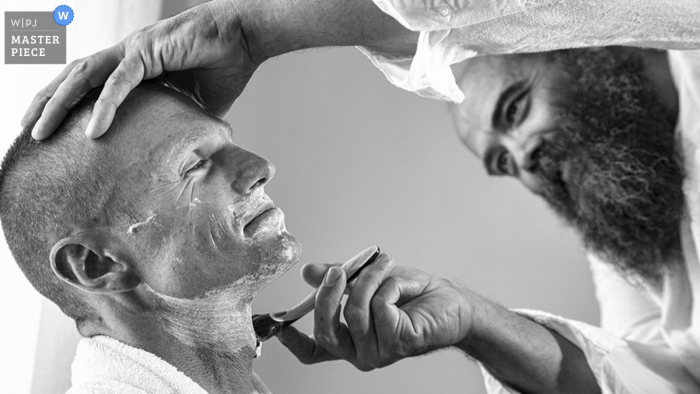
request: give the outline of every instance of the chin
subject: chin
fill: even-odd
[[[261,288],[266,286],[285,273],[298,262],[301,256],[302,249],[298,239],[285,230],[265,238],[256,240],[257,253],[256,276]]]
[[[276,248],[275,257],[280,268],[285,272],[297,263],[300,259],[302,250],[300,242],[291,234],[285,231],[278,235],[279,248]]]

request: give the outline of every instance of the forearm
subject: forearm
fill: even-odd
[[[480,362],[497,378],[523,393],[600,393],[599,387],[582,351],[560,335],[526,318],[516,314],[494,303],[486,301],[480,312],[476,314],[469,337],[456,346]]]
[[[251,51],[263,61],[271,57],[298,50],[326,46],[365,46],[380,51],[400,55],[414,55],[418,34],[407,29],[394,19],[382,11],[370,0],[223,0],[218,2],[232,12],[227,15],[239,14],[243,20],[251,45]]]

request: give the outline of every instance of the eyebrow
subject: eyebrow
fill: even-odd
[[[496,130],[500,129],[501,122],[503,118],[503,107],[508,99],[522,89],[526,82],[524,81],[519,81],[512,84],[502,91],[497,100],[492,117],[492,129]]]
[[[177,141],[171,150],[171,157],[176,156],[182,152],[186,150],[192,145],[200,141],[209,135],[208,130],[202,127],[195,127],[182,138]]]
[[[185,136],[174,143],[167,156],[169,160],[175,159],[180,156],[183,152],[187,151],[191,146],[212,135],[212,130],[209,125],[199,126],[199,125],[193,127]],[[220,124],[227,128],[229,137],[233,137],[233,131],[229,123],[222,120]]]

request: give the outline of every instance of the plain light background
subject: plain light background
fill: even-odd
[[[587,262],[574,234],[557,220],[540,201],[514,180],[487,177],[481,163],[462,146],[454,131],[446,103],[424,99],[391,86],[359,51],[350,48],[309,51],[287,55],[265,62],[227,116],[239,145],[269,159],[277,168],[277,174],[265,190],[286,213],[288,229],[300,239],[304,249],[301,262],[257,297],[252,309],[256,314],[289,308],[310,291],[297,274],[302,263],[341,262],[374,243],[393,256],[397,264],[410,265],[446,278],[462,281],[475,290],[510,307],[535,308],[596,324],[598,319]],[[36,294],[21,275],[3,243],[0,253],[0,314],[0,391],[11,393],[62,393],[69,385],[69,367],[77,338],[71,322]],[[304,367],[274,339],[263,344],[262,357],[255,362],[255,370],[274,393],[485,393],[479,368],[456,350],[447,350],[400,362],[385,369],[364,373],[341,361]],[[134,1],[131,8],[118,1],[72,2],[77,18],[68,28],[69,61],[108,46],[149,18],[160,2]],[[19,130],[19,120],[34,93],[50,81],[63,66],[2,66],[3,102],[1,148],[4,152]],[[3,11],[50,10],[62,2],[43,1],[29,7],[23,1],[3,1]],[[296,322],[296,327],[311,333],[311,317]],[[163,5],[166,15],[187,2],[181,1]]]

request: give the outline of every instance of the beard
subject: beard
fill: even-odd
[[[605,48],[601,50],[570,50],[553,52],[553,59],[567,75],[567,93],[555,92],[558,101],[555,106],[560,117],[561,129],[553,141],[546,142],[539,153],[539,164],[535,171],[543,186],[543,197],[564,220],[572,225],[582,237],[586,248],[601,257],[628,279],[639,279],[656,285],[666,272],[682,258],[680,242],[680,223],[684,210],[684,196],[682,190],[684,172],[675,141],[675,113],[661,102],[646,76],[642,58],[628,49]],[[565,161],[569,167],[567,182],[562,181],[561,167]]]

